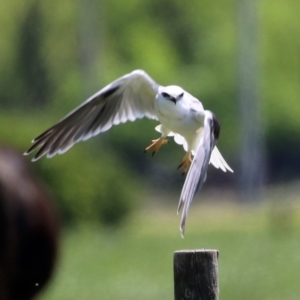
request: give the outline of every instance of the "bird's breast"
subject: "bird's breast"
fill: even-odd
[[[175,133],[178,133],[185,137],[192,134],[196,134],[197,129],[201,126],[194,117],[193,112],[188,105],[187,105],[182,101],[177,101],[176,104],[171,101],[165,100],[160,100],[158,99],[155,104],[156,113],[158,118],[162,125],[163,125]]]

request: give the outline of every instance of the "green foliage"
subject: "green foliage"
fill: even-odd
[[[67,1],[0,1],[0,99],[2,124],[0,136],[2,140],[19,146],[21,150],[27,147],[27,142],[42,130],[66,114],[94,92],[112,80],[134,69],[143,68],[162,85],[177,84],[189,91],[203,102],[205,108],[212,110],[220,119],[222,131],[219,143],[225,158],[230,151],[233,157],[238,148],[239,112],[237,100],[238,79],[237,70],[238,55],[237,40],[237,9],[235,1],[161,0],[117,0],[97,2],[96,14],[83,15],[82,2]],[[99,153],[89,153],[88,146],[78,146],[66,155],[48,161],[44,160],[35,164],[53,187],[65,216],[70,221],[77,219],[88,219],[95,213],[104,222],[105,216],[110,215],[109,220],[116,218],[113,203],[120,202],[120,215],[131,207],[131,184],[129,167],[124,165],[125,160],[136,169],[144,169],[145,175],[149,171],[143,161],[149,161],[148,157],[142,160],[138,155],[156,134],[149,123],[140,123],[139,127],[127,125],[111,131],[109,137],[103,139],[111,148],[100,148]],[[279,157],[288,151],[298,154],[300,145],[295,136],[300,125],[298,100],[300,95],[299,74],[299,53],[300,40],[297,34],[300,24],[298,0],[276,1],[265,0],[260,3],[259,39],[261,43],[259,54],[262,70],[260,81],[261,87],[261,104],[269,149]],[[91,22],[89,29],[95,40],[92,51],[96,54],[91,62],[97,73],[86,80],[84,70],[82,28],[84,21]],[[181,149],[170,144],[166,153],[163,149],[157,157],[157,161],[162,157],[172,160],[172,164],[164,164],[174,169],[173,158],[180,160],[179,153]],[[93,81],[91,86],[97,86],[95,90],[87,91],[85,80]],[[78,200],[74,206],[71,199],[78,196]],[[113,194],[119,190],[124,197]],[[17,117],[13,111],[22,111]],[[123,177],[114,177],[123,172]],[[95,186],[101,186],[101,192]],[[287,151],[286,143],[290,145]]]
[[[300,45],[299,30],[300,22],[297,12],[300,7],[299,2],[294,0],[290,0],[289,4],[278,1],[269,1],[265,0],[262,6],[265,18],[262,19],[263,32],[262,37],[262,55],[263,73],[262,88],[264,101],[263,104],[264,112],[267,118],[268,132],[273,143],[278,143],[279,139],[285,141],[285,137],[289,132],[293,137],[294,133],[294,129],[300,127],[299,106],[300,84],[299,85],[300,65],[299,51]]]
[[[233,116],[238,112],[236,99],[237,79],[237,9],[234,1],[200,1],[193,0],[186,3],[181,1],[159,0],[128,0],[125,5],[121,0],[103,1],[98,6],[98,22],[94,25],[99,27],[98,53],[94,63],[97,68],[97,75],[94,79],[95,85],[100,87],[117,77],[136,68],[143,68],[162,84],[178,83],[204,101],[205,106],[215,111],[223,124],[223,130],[234,139],[231,147],[235,147],[237,119]],[[62,2],[57,0],[35,3],[31,1],[26,2],[18,1],[6,2],[1,0],[0,37],[0,74],[1,82],[0,89],[1,103],[20,105],[24,102],[24,88],[22,83],[27,70],[21,70],[17,62],[19,57],[26,54],[26,50],[19,47],[18,42],[24,35],[24,21],[34,6],[38,7],[37,17],[40,23],[39,28],[33,28],[40,37],[35,60],[27,56],[29,68],[34,71],[38,63],[43,70],[43,76],[53,88],[47,95],[52,107],[60,109],[74,107],[74,97],[80,102],[82,98],[82,81],[80,68],[80,16],[81,10],[79,4],[69,0]],[[262,64],[261,90],[262,94],[262,107],[267,118],[265,123],[268,135],[278,134],[278,130],[284,131],[300,125],[297,111],[299,90],[299,57],[298,52],[300,40],[297,36],[299,21],[296,8],[300,6],[296,0],[280,1],[271,1],[265,0],[259,5],[260,15],[259,29],[261,45],[259,54]]]
[[[54,158],[50,160],[38,162],[36,163],[42,175],[46,178],[47,182],[51,187],[55,197],[58,201],[60,209],[67,223],[77,223],[80,221],[101,223],[107,225],[119,225],[136,204],[137,198],[136,190],[134,188],[136,184],[130,177],[129,172],[125,171],[118,157],[110,155],[99,149],[97,156],[93,154],[82,146],[81,149],[71,151],[66,155]]]
[[[130,171],[125,169],[124,164],[109,148],[105,151],[98,146],[93,152],[84,145],[77,145],[66,154],[56,156],[51,159],[43,158],[32,165],[44,180],[54,195],[65,224],[77,224],[82,221],[107,225],[118,225],[126,218],[137,205],[138,199],[141,190],[139,187],[138,180]],[[26,119],[23,115],[18,114],[13,117],[2,115],[0,119],[1,133],[0,138],[2,143],[7,143],[18,148],[23,152],[30,146],[29,142],[37,133],[38,128],[44,128],[45,121],[42,117],[37,115],[30,120]],[[23,124],[17,121],[21,118],[27,121]],[[26,158],[30,161],[30,156]]]

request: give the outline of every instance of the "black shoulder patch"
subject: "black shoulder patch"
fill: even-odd
[[[220,134],[220,124],[218,120],[214,114],[212,112],[212,128],[215,138],[218,139]]]
[[[114,93],[119,89],[119,86],[117,86],[115,87],[110,89],[101,94],[101,97],[104,99],[110,96]]]

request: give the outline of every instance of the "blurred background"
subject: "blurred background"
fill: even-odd
[[[219,250],[220,290],[222,299],[298,299],[300,292],[298,273],[300,265],[299,251],[300,215],[299,199],[300,183],[299,137],[300,115],[300,36],[299,1],[243,0],[231,1],[129,0],[125,2],[120,0],[8,1],[0,0],[0,140],[2,144],[13,146],[23,153],[30,145],[30,141],[94,93],[113,80],[135,69],[143,69],[161,85],[178,84],[201,100],[205,108],[213,111],[221,122],[221,133],[218,147],[234,173],[224,173],[210,167],[206,184],[195,200],[188,219],[185,239],[181,239],[178,227],[180,218],[175,214],[184,179],[176,169],[184,154],[183,149],[172,141],[153,157],[142,152],[158,134],[153,128],[158,124],[149,120],[142,120],[118,126],[92,140],[77,145],[64,155],[49,160],[44,158],[31,165],[51,191],[62,220],[63,227],[60,257],[53,280],[40,299],[173,299],[172,253],[180,249],[213,248]]]

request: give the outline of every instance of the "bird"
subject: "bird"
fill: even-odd
[[[224,171],[234,172],[224,159],[216,146],[220,132],[220,123],[214,114],[210,111],[205,109],[200,101],[182,88],[176,85],[164,86],[160,85],[143,70],[135,70],[112,82],[93,95],[69,113],[57,123],[45,131],[33,140],[32,145],[23,155],[27,155],[38,149],[31,161],[35,161],[45,155],[50,158],[57,154],[63,154],[78,142],[87,140],[92,137],[108,130],[114,125],[143,118],[155,120],[161,123],[154,128],[162,135],[153,141],[143,152],[152,152],[152,157],[164,145],[168,143],[168,137],[173,137],[175,142],[183,147],[186,152],[178,167],[183,169],[183,172],[186,176],[180,197],[177,213],[182,209],[180,228],[182,237],[184,237],[186,220],[190,206],[195,196],[202,186],[206,179],[207,170],[210,163],[215,167]]]

